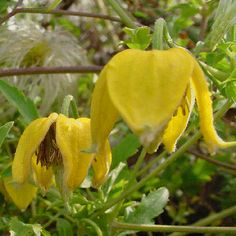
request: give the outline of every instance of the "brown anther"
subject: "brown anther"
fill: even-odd
[[[56,128],[55,123],[53,123],[50,128],[44,139],[41,143],[36,153],[37,159],[37,165],[39,162],[42,166],[46,166],[48,168],[51,166],[57,166],[62,164],[62,156],[58,147],[56,143],[55,136],[55,130]]]

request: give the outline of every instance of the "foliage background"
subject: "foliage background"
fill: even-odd
[[[123,30],[124,25],[116,22],[93,18],[39,14],[17,14],[0,26],[0,67],[5,68],[24,68],[34,66],[70,66],[92,64],[103,66],[117,52],[125,48],[148,42],[147,34],[139,36],[132,31]],[[143,195],[164,186],[169,190],[170,197],[163,214],[158,217],[154,218],[155,223],[160,224],[180,225],[184,224],[189,225],[216,212],[220,212],[229,207],[236,205],[236,152],[232,149],[220,151],[213,157],[209,157],[205,151],[204,142],[200,141],[163,172],[161,177],[156,176],[147,182],[140,190],[133,193],[120,209],[116,219],[124,220],[129,211],[139,202]],[[153,28],[153,24],[157,18],[162,17],[166,20],[170,35],[175,43],[195,52],[205,71],[211,88],[214,92],[214,110],[218,111],[227,100],[235,101],[236,97],[235,67],[236,43],[236,27],[231,23],[226,35],[222,34],[217,46],[212,41],[212,31],[216,30],[213,25],[217,20],[217,7],[220,1],[214,0],[210,1],[198,0],[182,1],[146,0],[128,0],[122,2],[122,6],[126,9],[132,19],[140,24]],[[94,229],[76,219],[86,218],[91,207],[117,195],[122,191],[128,180],[129,171],[136,161],[140,147],[137,139],[128,129],[123,122],[119,121],[111,136],[111,141],[113,148],[113,162],[112,169],[120,167],[120,174],[113,185],[112,191],[108,194],[109,186],[106,185],[98,192],[84,188],[78,189],[71,199],[71,203],[79,209],[74,219],[66,211],[61,198],[57,190],[53,188],[45,195],[39,195],[25,212],[20,212],[2,191],[0,195],[0,229],[1,235],[7,235],[10,229],[12,235],[45,235],[49,234],[54,235],[95,235]],[[67,94],[72,94],[76,99],[80,116],[88,116],[91,95],[97,75],[93,73],[86,74],[32,75],[25,76],[3,77],[3,80],[8,82],[20,89],[33,100],[42,116],[54,111],[59,112],[63,97]],[[4,141],[0,151],[0,173],[2,178],[9,174],[10,164],[13,157],[18,140],[27,122],[4,96],[0,96],[0,126],[10,121],[14,121],[14,125]],[[57,9],[90,12],[116,16],[116,12],[112,9],[106,1],[97,0],[93,1],[87,0],[80,1],[72,0],[58,1]],[[233,105],[226,113],[222,119],[217,121],[217,128],[222,137],[228,140],[235,140],[236,134],[236,109]],[[187,141],[189,137],[196,132],[198,121],[197,111],[194,111],[188,131],[180,142],[179,147]],[[14,8],[16,1],[1,0],[0,5],[0,11],[2,18]],[[57,1],[36,1],[24,0],[23,7],[47,7]],[[235,214],[220,220],[211,223],[215,226],[235,226],[236,218]],[[108,222],[105,216],[95,220],[106,236]],[[143,168],[155,158],[157,154],[145,157]],[[159,165],[156,160],[143,176]],[[212,159],[228,165],[224,166],[211,162]],[[150,235],[144,232],[137,235]],[[120,162],[127,163],[123,167]],[[213,234],[222,236],[227,234]],[[163,151],[161,146],[158,152]],[[199,42],[204,42],[203,47]]]

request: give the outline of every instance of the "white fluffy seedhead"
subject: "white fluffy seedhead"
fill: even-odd
[[[39,66],[44,66],[48,67],[53,66],[74,66],[86,63],[87,59],[84,52],[78,44],[78,42],[74,36],[67,32],[58,29],[49,31],[44,29],[32,22],[24,20],[24,21],[15,23],[0,30],[0,64],[2,68],[21,68]],[[17,76],[7,78],[6,80],[24,91],[29,96],[34,99],[37,98],[41,98],[40,107],[41,114],[44,114],[48,112],[50,108],[57,98],[60,98],[69,93],[73,93],[76,87],[75,85],[78,75],[64,74],[37,75]],[[4,99],[0,97],[0,104]]]

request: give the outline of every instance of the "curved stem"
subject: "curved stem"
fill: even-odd
[[[209,216],[198,221],[191,225],[194,226],[205,226],[210,224],[218,220],[222,219],[231,215],[236,214],[236,205],[222,211],[218,213],[214,213]],[[183,236],[186,234],[184,233],[172,233],[172,234],[168,236]],[[225,232],[226,234],[226,231],[222,231]],[[213,228],[215,227],[210,227]],[[223,228],[225,227],[220,227]]]
[[[141,231],[162,232],[176,232],[195,233],[236,233],[236,227],[209,227],[189,226],[182,226],[162,225],[158,225],[138,224],[132,224],[116,222],[113,222],[112,227],[117,229]]]
[[[152,44],[153,49],[163,50],[163,41],[164,39],[163,34],[164,36],[165,20],[162,18],[160,18],[156,20],[154,26],[154,30]]]
[[[95,230],[98,236],[103,236],[103,234],[101,230],[95,222],[89,219],[85,218],[80,220],[83,221],[92,226]]]
[[[106,1],[114,10],[119,16],[122,22],[128,27],[132,28],[136,28],[136,25],[129,15],[122,7],[119,3],[118,1],[114,0],[106,0]]]
[[[146,155],[146,149],[144,148],[142,148],[141,152],[134,167],[132,174],[130,179],[132,183],[132,180],[136,177],[137,173],[138,172],[143,161]]]
[[[67,116],[68,118],[69,114],[69,110],[72,99],[73,101],[73,97],[72,95],[69,95],[65,96],[65,97],[63,101],[61,109],[61,113]]]
[[[62,104],[61,113],[69,117],[70,113],[71,110],[72,116],[74,118],[76,119],[80,116],[79,115],[76,102],[75,101],[73,96],[71,95],[66,95],[64,99]]]
[[[152,44],[153,49],[163,50],[164,48],[163,42],[166,41],[167,45],[170,47],[174,47],[176,46],[173,41],[168,31],[167,25],[165,20],[162,18],[160,18],[155,21],[154,28]]]
[[[149,161],[145,166],[145,167],[140,170],[137,174],[137,176],[140,176],[146,172],[152,167],[155,166],[156,163],[166,155],[167,155],[167,151],[164,151],[160,153],[157,157],[153,158],[153,160]]]

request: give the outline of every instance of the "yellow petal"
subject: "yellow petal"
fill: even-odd
[[[210,92],[209,92],[207,83],[204,77],[203,71],[202,70],[196,61],[194,61],[195,64],[192,79],[195,91],[198,107],[200,119],[200,128],[206,143],[207,143],[210,152],[214,153],[217,149],[218,147],[225,148],[235,145],[236,145],[236,142],[224,142],[218,135],[214,127],[213,118],[213,114],[211,96]]]
[[[27,179],[31,171],[31,159],[36,150],[46,135],[50,127],[56,120],[58,115],[56,113],[52,113],[48,118],[40,118],[35,120],[27,126],[22,135],[20,138],[16,151],[15,156],[13,161],[12,170],[13,180],[16,182],[20,183],[24,183]]]
[[[22,210],[26,209],[36,195],[37,191],[37,188],[33,185],[29,183],[20,184],[16,183],[12,180],[12,177],[7,177],[2,181],[4,181],[4,185],[10,197],[17,207]]]
[[[88,149],[91,145],[90,120],[86,118],[74,119],[65,117],[64,115],[60,114],[58,117],[56,124],[56,141],[63,158],[64,172],[63,176],[64,180],[64,190],[67,191],[67,190],[72,191],[82,183],[86,176],[89,168],[93,159],[94,154],[86,153],[85,154],[84,150]]]
[[[99,146],[103,146],[117,119],[118,115],[116,108],[113,105],[110,99],[107,88],[107,79],[109,79],[107,76],[107,71],[111,70],[110,69],[110,64],[108,63],[105,67],[103,71],[101,73],[97,82],[92,96],[91,111],[91,126],[92,142],[98,150]]]
[[[147,147],[162,134],[177,107],[179,106],[183,97],[193,69],[193,63],[190,55],[185,50],[176,48],[163,51],[154,50],[152,51],[144,51],[133,49],[126,50],[118,54],[112,58],[105,69],[107,80],[107,86],[111,100],[114,105],[133,132],[140,136],[140,140],[143,145]],[[105,115],[109,116],[109,112]]]
[[[189,85],[186,91],[186,95],[181,105],[178,109],[176,115],[172,117],[171,121],[168,123],[168,127],[166,129],[164,133],[163,139],[163,143],[165,147],[168,152],[174,152],[176,148],[176,144],[178,140],[185,130],[187,126],[190,116],[192,110],[194,105],[194,102],[195,98],[193,90],[190,85]]]
[[[33,166],[35,180],[37,184],[41,189],[44,192],[46,192],[53,183],[53,172],[52,167],[46,168],[46,166],[41,166],[41,165],[39,162],[37,165],[37,158],[35,154],[32,159],[32,168]]]
[[[92,165],[94,173],[93,182],[93,186],[96,188],[103,184],[106,179],[111,163],[112,159],[112,156],[109,142],[107,140],[103,148],[101,146],[100,148],[95,155]]]

